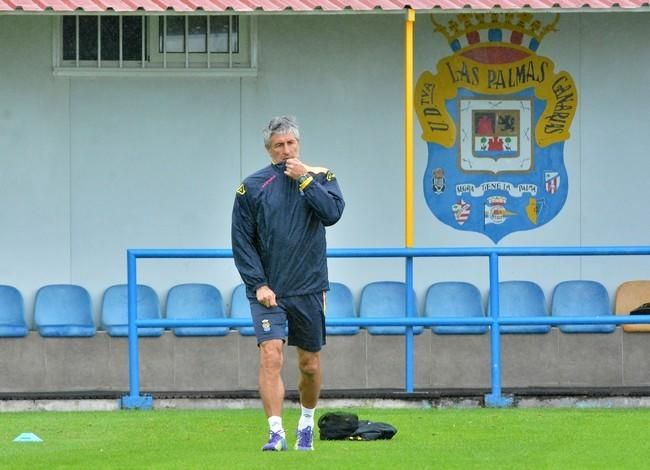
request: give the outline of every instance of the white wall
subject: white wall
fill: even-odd
[[[69,139],[70,133],[68,87],[67,82],[54,80],[51,73],[51,32],[48,18],[0,17],[0,222],[0,282],[18,287],[29,305],[37,288],[43,284],[55,282],[69,282],[71,275],[71,255],[70,152]]]
[[[0,282],[17,286],[25,297],[30,318],[35,290],[46,283],[79,283],[90,290],[98,317],[102,291],[111,284],[126,282],[125,249],[132,247],[230,247],[230,212],[235,189],[240,179],[268,162],[259,132],[273,114],[294,114],[301,121],[303,160],[334,169],[348,202],[344,218],[328,232],[329,247],[403,246],[403,15],[372,15],[259,16],[259,77],[226,79],[160,78],[65,79],[52,77],[52,17],[0,16],[0,258]],[[581,102],[564,150],[570,188],[565,206],[554,220],[540,229],[508,235],[499,246],[635,245],[648,243],[649,211],[643,188],[650,170],[646,141],[650,52],[646,49],[649,13],[563,14],[558,32],[548,35],[538,51],[575,78]],[[622,280],[649,277],[646,258],[519,258],[502,260],[501,279],[523,278],[538,281],[549,294],[555,283],[572,277],[603,280],[612,293]],[[140,261],[139,280],[155,287],[163,299],[170,286],[182,282],[213,282],[227,298],[239,279],[230,260]],[[438,221],[427,207],[420,187],[427,160],[426,145],[415,128],[416,246],[493,246],[483,235],[456,231]],[[436,280],[463,279],[487,288],[487,261],[482,259],[431,259],[416,261],[416,286],[421,301],[427,285]],[[370,280],[403,278],[402,260],[331,260],[331,279],[348,283],[356,293]],[[417,15],[415,75],[434,68],[450,51],[441,35],[433,35],[427,15]]]

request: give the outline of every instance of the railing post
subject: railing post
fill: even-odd
[[[405,333],[405,391],[409,393],[413,392],[414,388],[414,335],[412,326],[407,326]],[[408,255],[405,259],[405,285],[406,291],[405,300],[406,316],[411,317],[415,316],[415,305],[413,291],[413,257]]]
[[[127,277],[128,299],[128,345],[129,367],[129,395],[123,396],[121,400],[121,408],[126,409],[150,409],[152,406],[152,396],[140,396],[139,373],[139,357],[138,342],[137,319],[137,277],[136,256],[129,250],[127,250]]]
[[[491,252],[489,259],[489,278],[490,290],[489,303],[492,321],[490,333],[491,355],[491,377],[492,389],[491,393],[485,396],[485,404],[489,407],[507,407],[513,405],[513,399],[502,395],[501,382],[501,366],[500,343],[499,310],[500,310],[499,295],[499,261],[497,253]]]
[[[404,89],[405,93],[404,110],[404,117],[405,145],[404,149],[405,159],[405,248],[412,248],[414,243],[414,230],[413,171],[414,165],[413,150],[413,46],[415,10],[407,7],[404,28]],[[413,344],[413,326],[408,326],[405,330],[405,386],[406,392],[413,392],[414,359]],[[406,292],[405,298],[406,316],[411,317],[415,313],[413,294],[413,256],[406,256],[405,261],[406,272],[405,276]]]

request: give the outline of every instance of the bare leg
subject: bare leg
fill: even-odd
[[[298,386],[301,405],[307,408],[316,408],[319,397],[321,385],[321,377],[320,356],[320,352],[310,352],[297,348],[298,354],[298,362],[300,373],[299,383]]]
[[[284,359],[283,352],[283,340],[269,340],[260,344],[260,359],[259,382],[259,388],[264,410],[267,416],[281,416],[284,397],[285,389],[281,374]]]

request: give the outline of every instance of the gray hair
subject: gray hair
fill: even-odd
[[[271,120],[267,126],[263,131],[264,143],[265,147],[269,148],[271,137],[276,134],[283,134],[292,133],[298,141],[300,138],[299,128],[295,117],[289,116],[279,116],[271,119]]]

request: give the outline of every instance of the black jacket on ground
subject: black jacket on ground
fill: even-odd
[[[246,286],[248,298],[256,298],[256,289],[267,284],[278,298],[319,292],[329,289],[327,269],[325,227],[335,224],[341,217],[345,204],[334,174],[323,168],[311,169],[313,181],[300,192],[299,183],[284,174],[285,164],[267,166],[247,177],[237,190],[232,217],[232,247],[236,266]]]

